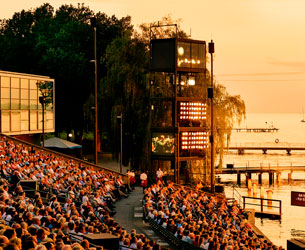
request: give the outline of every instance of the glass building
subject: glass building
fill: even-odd
[[[4,134],[13,135],[19,135],[38,134],[42,133],[43,125],[44,124],[44,133],[54,132],[55,128],[55,123],[54,90],[55,86],[54,79],[45,76],[25,74],[5,71],[0,71],[0,132]],[[43,122],[43,110],[42,103],[44,103],[44,123]]]

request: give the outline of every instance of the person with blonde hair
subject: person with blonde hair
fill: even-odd
[[[17,245],[20,250],[22,249],[22,242],[20,238],[15,237],[9,240],[10,244],[14,244]]]
[[[36,250],[47,250],[46,246],[45,246],[41,244],[40,244],[36,246],[35,249]]]
[[[75,250],[84,250],[84,249],[79,243],[75,243],[72,245],[72,249]]]
[[[2,235],[0,235],[0,247],[2,247],[10,242],[8,238],[6,236]]]

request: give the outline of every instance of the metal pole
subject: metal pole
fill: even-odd
[[[120,172],[122,175],[122,136],[123,138],[122,133],[123,133],[122,126],[123,114],[121,110],[120,119]]]
[[[97,144],[97,140],[98,134],[97,136],[98,131],[98,127],[97,104],[97,57],[96,38],[96,27],[94,27],[94,54],[95,60],[94,58],[95,64],[95,79],[94,98],[94,120],[95,124],[94,129],[94,163],[97,164],[98,164],[98,155]]]
[[[211,101],[211,133],[210,137],[211,149],[211,192],[214,193],[214,174],[215,176],[214,169],[214,137],[213,139],[214,133],[214,119],[213,114],[214,110],[213,103],[213,97],[214,93],[213,86],[213,62],[214,44],[212,39],[208,47],[209,47],[209,51],[211,58],[211,88],[210,92],[211,92],[209,96]]]
[[[45,97],[43,94],[42,98],[43,96],[42,101],[42,145],[44,148],[45,144],[45,135],[44,126],[45,128],[44,123],[44,119],[45,121],[44,114],[45,101]]]

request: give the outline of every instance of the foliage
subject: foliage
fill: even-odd
[[[246,114],[246,109],[245,104],[240,95],[233,96],[228,93],[223,85],[219,84],[215,84],[214,91],[215,96],[214,101],[215,135],[215,149],[219,156],[219,160],[218,164],[220,169],[222,166],[223,154],[225,150],[229,144],[232,128],[235,123],[240,123]]]
[[[44,104],[46,108],[51,104],[53,104],[53,82],[49,81],[39,81],[36,83],[41,95],[44,99]]]
[[[62,5],[56,12],[50,4],[45,4],[35,9],[15,13],[11,19],[3,20],[0,21],[0,51],[1,55],[0,68],[4,70],[43,75],[47,75],[55,79],[56,117],[56,132],[74,130],[78,141],[80,143],[84,129],[91,130],[93,126],[91,120],[91,95],[93,95],[94,71],[94,66],[89,62],[94,58],[93,51],[93,30],[90,26],[89,19],[94,13],[92,10],[80,3],[77,7],[70,5]],[[130,24],[130,17],[125,17],[119,20],[114,16],[108,17],[105,13],[96,13],[97,23],[97,54],[98,58],[103,57],[107,46],[118,36],[120,36],[123,30],[127,30],[133,28]],[[99,62],[98,67],[98,78],[100,79],[105,73]]]
[[[139,33],[134,30],[129,16],[119,19],[101,12],[95,13],[83,4],[77,6],[63,5],[56,10],[49,4],[44,4],[38,8],[16,13],[9,19],[0,21],[0,68],[3,70],[50,76],[55,79],[55,83],[56,133],[73,130],[77,142],[81,143],[83,135],[93,130],[93,113],[91,108],[94,104],[94,66],[90,61],[94,58],[93,39],[93,30],[90,26],[89,18],[95,15],[97,22],[97,49],[99,86],[98,91],[98,105],[99,129],[102,136],[102,148],[106,138],[111,143],[113,152],[119,152],[119,124],[117,118],[118,114],[123,113],[123,149],[124,164],[131,162],[132,167],[140,167],[146,164],[148,153],[149,101],[149,39],[174,37],[187,38],[186,32],[182,31],[179,24],[181,20],[173,21],[171,16],[164,17],[161,22],[141,25]],[[240,120],[245,112],[244,104],[239,96],[230,96],[222,85],[216,85],[215,104],[215,127],[217,132],[216,145],[219,152],[223,152],[226,136],[230,134],[235,119]],[[160,95],[173,95],[173,82],[170,76],[162,74],[156,74],[152,79],[165,83],[162,87],[155,91]],[[207,82],[203,81],[202,92],[195,88],[188,93],[194,95],[198,94],[206,95]],[[177,26],[165,26],[159,30],[152,27],[158,24],[172,24],[177,22]],[[162,107],[167,116],[165,106],[170,110],[170,103]],[[47,87],[38,83],[39,88]]]
[[[131,37],[131,32],[124,32],[122,36],[117,38],[108,46],[104,59],[107,71],[107,75],[102,82],[102,96],[104,107],[102,107],[105,111],[106,117],[110,118],[111,122],[107,131],[111,131],[110,137],[117,147],[120,145],[119,133],[118,132],[119,123],[117,117],[121,112],[123,113],[124,147],[123,158],[125,166],[131,160],[132,165],[138,165],[142,162],[145,161],[142,156],[146,156],[145,151],[147,143],[148,121],[148,88],[147,84],[148,68],[148,54],[144,44],[139,39]]]

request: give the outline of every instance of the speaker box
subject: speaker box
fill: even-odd
[[[287,250],[302,250],[302,249],[304,250],[305,248],[305,240],[299,239],[289,239],[291,240],[287,240]]]
[[[223,193],[224,191],[224,185],[222,184],[217,184],[219,185],[215,185],[215,192],[218,193]]]
[[[113,235],[108,233],[101,233],[97,234],[87,234],[83,235],[84,239],[86,239],[91,243],[97,246],[103,246],[104,249],[113,250],[119,250],[119,237]]]
[[[228,164],[225,166],[229,169],[233,169],[234,168],[234,164]]]

